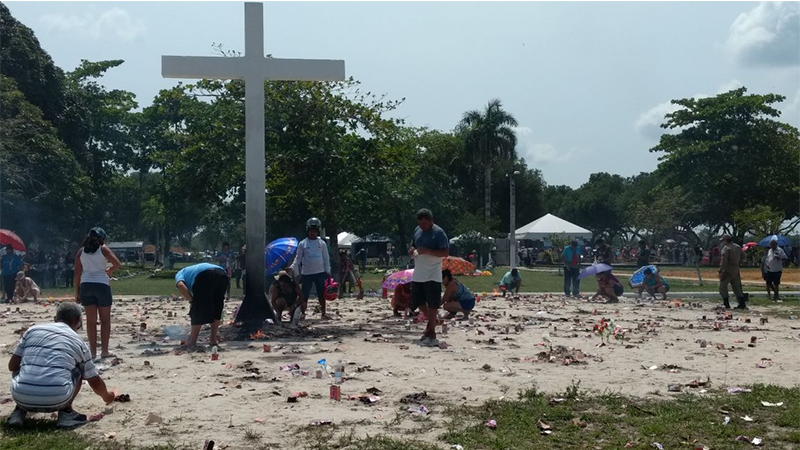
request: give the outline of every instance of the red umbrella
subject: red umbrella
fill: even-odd
[[[473,273],[477,267],[473,264],[459,257],[449,256],[443,260],[442,265],[442,270],[449,269],[453,275],[469,275]]]
[[[0,229],[0,245],[4,246],[9,244],[12,245],[13,249],[20,252],[25,252],[26,248],[24,243],[21,238],[11,231],[4,229]]]
[[[748,251],[750,248],[754,247],[759,244],[755,242],[748,242],[742,246],[742,250],[744,251]]]

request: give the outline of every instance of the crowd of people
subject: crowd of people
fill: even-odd
[[[8,295],[9,291],[14,291],[17,273],[22,270],[27,278],[31,279],[39,289],[65,287],[73,287],[74,271],[74,253],[68,252],[62,254],[57,252],[40,252],[29,248],[22,257],[15,253],[10,245],[5,248],[4,260],[9,260],[8,265],[3,267],[2,274],[3,291],[6,295],[5,301],[12,299],[14,295]],[[14,258],[14,262],[9,261]]]
[[[108,236],[101,227],[93,227],[71,262],[75,301],[58,305],[54,323],[33,326],[25,331],[9,362],[12,379],[12,396],[17,406],[7,421],[10,426],[21,426],[29,412],[58,412],[57,427],[72,427],[87,422],[86,416],[73,410],[72,404],[84,380],[107,403],[112,402],[116,394],[108,389],[93,362],[115,356],[109,350],[112,298],[110,278],[121,266],[119,259],[106,244]],[[421,209],[416,214],[417,224],[408,254],[415,266],[410,282],[397,285],[392,296],[391,305],[395,317],[415,318],[426,325],[418,345],[430,347],[439,346],[436,329],[441,320],[469,320],[476,306],[476,295],[448,270],[443,270],[442,262],[449,254],[449,241],[444,230],[434,223],[432,211]],[[322,224],[316,217],[306,222],[306,237],[298,243],[295,258],[269,284],[269,302],[279,322],[283,322],[285,313],[294,326],[305,318],[312,289],[316,292],[321,320],[330,320],[325,302],[343,288],[346,293],[361,285],[358,270],[346,252],[339,253],[339,284],[333,281],[328,245],[320,235]],[[229,297],[233,277],[238,285],[244,276],[246,248],[234,255],[226,241],[216,256],[216,264],[203,263],[186,266],[175,274],[176,287],[189,305],[190,332],[187,340],[180,348],[189,351],[196,349],[201,328],[210,325],[210,345],[221,343],[219,331],[225,302]],[[738,309],[747,309],[748,296],[742,290],[740,268],[746,253],[727,235],[723,235],[719,249],[719,291],[725,308],[731,308],[728,286],[732,288]],[[19,302],[31,296],[35,300],[42,294],[34,278],[25,273],[32,268],[8,245],[1,260],[5,297]],[[597,290],[591,299],[605,298],[608,303],[618,303],[625,287],[606,264],[614,263],[614,252],[602,239],[594,249],[589,249],[594,259]],[[647,242],[641,240],[635,253],[636,264],[643,276],[637,293],[666,299],[671,285],[652,265],[653,253]],[[790,258],[774,238],[760,262],[770,298],[778,301],[782,270]],[[583,248],[574,240],[560,252],[564,276],[564,296],[579,298]],[[513,267],[499,280],[498,288],[504,296],[519,293],[523,280],[519,269]],[[76,333],[82,326],[85,311],[88,345]],[[440,319],[439,309],[448,314]],[[98,325],[100,349],[98,358]]]

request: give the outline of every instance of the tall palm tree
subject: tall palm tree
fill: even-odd
[[[473,110],[465,113],[459,125],[465,135],[465,150],[468,156],[478,163],[483,164],[484,170],[485,221],[489,220],[491,209],[491,179],[492,169],[495,163],[500,160],[512,160],[516,158],[516,153],[515,149],[517,141],[515,131],[511,128],[518,126],[516,119],[510,114],[503,110],[499,99],[491,99],[487,105],[484,111]]]

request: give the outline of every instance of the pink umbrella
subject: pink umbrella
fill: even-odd
[[[746,252],[747,251],[751,248],[756,246],[759,244],[755,242],[748,242],[742,246],[742,250]]]
[[[383,281],[382,288],[386,290],[393,290],[399,285],[409,283],[413,280],[412,279],[414,269],[408,269],[392,273],[392,274]]]

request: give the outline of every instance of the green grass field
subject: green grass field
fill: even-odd
[[[112,281],[112,292],[116,295],[167,296],[178,293],[171,278],[152,278],[147,274],[142,274],[133,277]],[[531,271],[523,270],[522,275],[523,279],[522,292],[563,292],[563,277],[556,271]],[[496,288],[497,284],[507,268],[502,267],[495,270],[494,275],[477,277],[464,276],[458,277],[471,291],[478,293],[492,293]],[[706,280],[703,286],[689,280],[669,280],[671,288],[671,295],[677,295],[681,292],[715,292],[719,289],[715,280]],[[376,291],[380,293],[383,274],[369,269],[362,276],[362,283],[365,291]],[[44,290],[43,296],[57,298],[71,297],[75,294],[73,289],[59,288]],[[592,277],[581,281],[581,289],[584,294],[593,293],[597,287],[596,282]],[[755,286],[747,286],[746,290],[756,295],[764,295],[763,288]],[[235,283],[231,291],[233,296],[240,296],[242,291],[236,289]],[[621,275],[620,279],[625,285],[628,278]],[[626,286],[626,294],[630,294],[631,290]],[[180,268],[180,264],[175,267]]]

